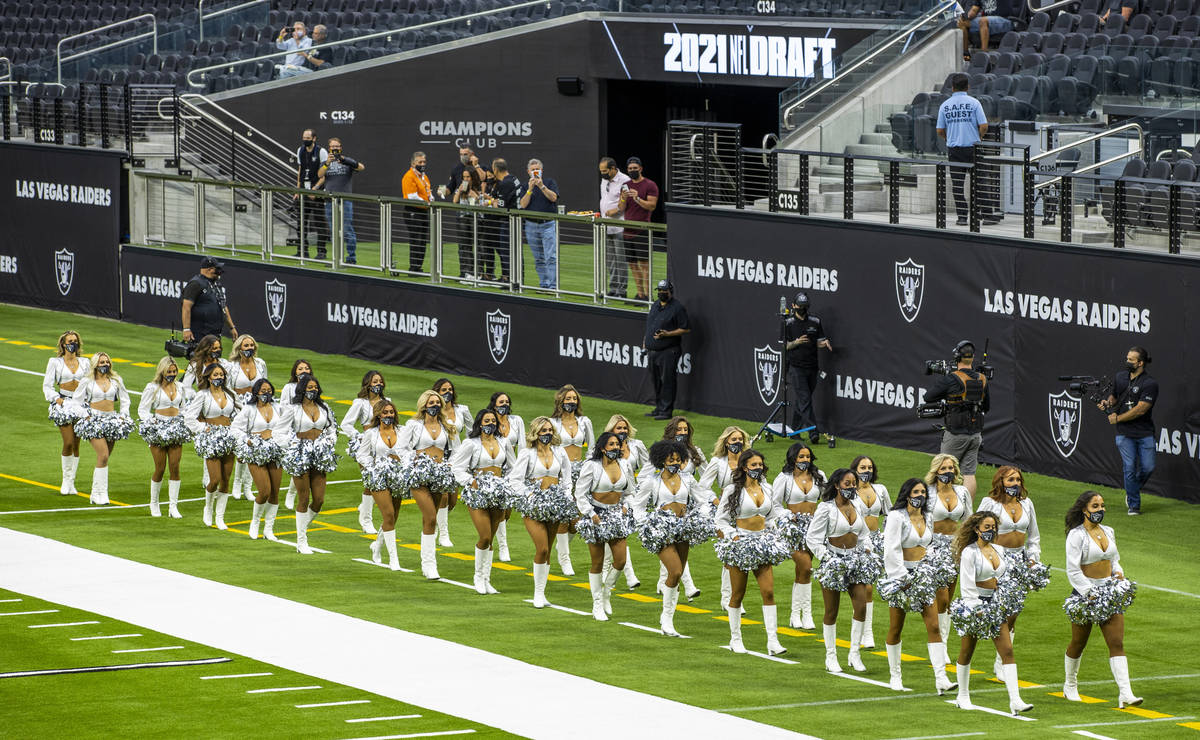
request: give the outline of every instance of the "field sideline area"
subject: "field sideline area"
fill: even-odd
[[[1061,603],[1069,591],[1063,565],[1063,513],[1086,485],[1027,473],[1025,481],[1037,508],[1044,560],[1056,568],[1048,590],[1031,594],[1016,628],[1015,650],[1025,699],[1036,707],[1019,718],[1008,717],[1005,688],[991,677],[992,648],[981,644],[973,661],[972,698],[981,711],[960,711],[934,692],[921,620],[910,617],[905,626],[904,694],[887,689],[886,604],[876,599],[873,651],[864,651],[867,673],[827,674],[819,632],[779,628],[786,655],[766,659],[757,588],[747,589],[743,634],[747,648],[761,656],[728,653],[728,624],[718,602],[719,564],[709,544],[693,549],[689,563],[702,595],[680,606],[675,626],[691,639],[671,640],[656,633],[661,600],[654,592],[658,561],[631,538],[629,550],[643,585],[632,592],[619,580],[610,623],[591,620],[586,545],[572,538],[575,577],[563,578],[553,557],[547,597],[556,608],[532,608],[532,546],[517,515],[508,525],[512,564],[495,563],[492,581],[502,594],[484,598],[469,590],[475,535],[464,505],[450,513],[451,548],[439,548],[440,584],[419,576],[417,507],[404,506],[396,528],[402,567],[416,572],[393,572],[369,564],[369,537],[357,530],[358,467],[344,456],[308,539],[319,554],[301,558],[290,547],[246,537],[250,502],[230,500],[226,533],[202,527],[201,462],[188,445],[183,454],[182,521],[148,516],[150,455],[137,433],[116,446],[110,464],[111,507],[92,507],[87,500],[95,454],[83,444],[77,484],[81,497],[58,496],[60,436],[47,419],[40,378],[62,330],[80,331],[85,355],[106,350],[132,392],[149,382],[167,332],[93,317],[0,304],[0,377],[10,389],[0,457],[0,640],[0,700],[6,707],[3,736],[34,738],[68,726],[78,736],[230,736],[359,738],[512,735],[471,714],[480,674],[436,684],[445,695],[434,709],[418,700],[443,673],[417,660],[389,663],[395,683],[385,694],[319,678],[292,665],[305,653],[303,641],[292,641],[293,628],[239,613],[232,628],[253,636],[261,657],[179,637],[169,624],[148,629],[139,621],[31,595],[3,576],[17,554],[4,552],[5,530],[43,537],[113,557],[282,599],[416,636],[436,638],[514,661],[820,738],[1085,737],[1120,740],[1200,737],[1200,639],[1193,626],[1200,609],[1200,565],[1194,557],[1198,507],[1155,496],[1144,497],[1141,517],[1125,517],[1121,491],[1103,488],[1126,575],[1140,583],[1136,602],[1127,615],[1125,640],[1134,690],[1146,703],[1119,710],[1102,638],[1094,631],[1079,674],[1083,704],[1062,700],[1063,652],[1070,634]],[[281,385],[295,357],[309,359],[339,419],[357,390],[368,361],[259,344],[271,377]],[[820,468],[828,472],[862,453],[871,455],[889,492],[928,469],[929,455],[838,439],[837,449],[817,448]],[[631,714],[630,738],[656,725],[635,709],[652,703],[597,702],[585,689],[552,698],[555,717],[566,706],[575,716],[541,737],[587,737],[589,716]],[[506,391],[525,420],[551,410],[553,390],[453,376],[460,400],[477,411],[495,389]],[[584,397],[581,411],[601,430],[611,413],[627,414],[647,444],[661,435],[662,426],[641,416],[648,407]],[[391,397],[404,412],[439,373],[382,366]],[[374,672],[382,656],[361,649],[347,632],[313,630],[307,637],[324,653],[343,642],[348,656]],[[93,673],[11,676],[13,672],[220,658],[229,662]],[[688,414],[705,454],[726,424],[738,424],[753,434],[759,422]],[[786,625],[793,569],[789,561],[774,570],[781,625]],[[772,478],[783,463],[784,441],[761,444]],[[271,673],[265,685],[258,679],[199,680],[215,674]],[[293,516],[281,506],[277,534],[291,541]],[[312,685],[321,690],[253,694],[252,689]],[[541,697],[532,691],[522,698],[521,712],[537,713]],[[839,643],[849,637],[849,601],[839,620]],[[485,674],[497,696],[520,692]],[[176,646],[161,652],[119,653],[113,650]],[[995,469],[982,465],[978,476],[984,488]],[[33,628],[40,623],[81,623],[67,628]],[[821,618],[819,589],[814,586],[814,619]],[[352,724],[349,719],[420,716]],[[680,727],[679,737],[714,735]],[[296,706],[329,702],[370,702],[303,708]],[[771,735],[725,731],[723,737]],[[66,584],[80,574],[58,571]],[[547,378],[554,387],[572,380]]]

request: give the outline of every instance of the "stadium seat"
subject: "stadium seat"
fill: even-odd
[[[1127,25],[1125,33],[1131,36],[1135,41],[1149,33],[1152,29],[1153,22],[1149,15],[1139,14],[1132,17]]]
[[[1095,57],[1083,56],[1073,61],[1073,65],[1069,75],[1057,81],[1056,85],[1059,108],[1067,115],[1083,115],[1089,110],[1098,92],[1097,79],[1099,63]]]
[[[1183,37],[1176,36],[1168,38],[1158,49],[1158,56],[1151,60],[1147,77],[1149,88],[1159,96],[1179,96],[1181,91],[1176,87],[1176,70],[1181,66],[1187,65],[1191,46],[1190,40]]]
[[[1149,225],[1166,222],[1166,202],[1167,186],[1154,183],[1133,182],[1126,184],[1126,202],[1134,224]],[[1151,163],[1143,177],[1147,179],[1166,182],[1171,180],[1172,172],[1172,164],[1169,160],[1161,159]]]

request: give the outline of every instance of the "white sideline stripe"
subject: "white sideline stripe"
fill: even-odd
[[[7,370],[19,373],[41,377],[44,377],[44,372],[39,372],[22,369],[0,364],[0,369]],[[136,395],[140,396],[141,392],[130,389],[126,391],[131,395]]]
[[[7,515],[70,512],[95,511],[120,511],[128,509],[147,508],[151,505],[147,503],[145,504],[138,504],[115,506],[81,506],[75,507],[32,510],[4,511],[0,512],[0,516]],[[203,497],[180,499],[178,503],[183,503],[199,501],[203,500]]]
[[[0,679],[49,675],[60,675],[117,671],[148,668],[206,665],[217,663],[226,663],[232,660],[226,657],[218,657],[206,659],[177,661],[163,661],[146,663],[59,669],[48,669],[0,673]]]
[[[363,700],[350,700],[342,701],[293,705],[297,708],[314,708],[351,705],[364,704],[371,703],[371,700],[361,699]]]
[[[967,737],[976,736],[981,736],[987,734],[984,732],[968,732],[964,733],[960,733],[943,735],[923,736],[904,738],[895,738],[890,740],[941,740],[951,738]]]
[[[763,653],[753,651],[746,651],[746,654],[754,657],[784,664],[794,665],[798,662]],[[728,645],[723,645],[718,648],[731,651],[731,647]]]
[[[228,674],[204,676],[200,677],[200,680],[233,679],[255,677],[270,676],[274,674],[270,672],[262,672],[260,673],[234,674]]]
[[[472,734],[476,732],[474,729],[466,729],[462,730],[440,731],[406,734],[377,736],[357,738],[351,738],[345,740],[400,740],[408,738],[416,738],[442,736]]]
[[[13,603],[20,602],[23,600],[19,598],[12,598],[10,599],[0,599],[0,603]]]
[[[93,621],[86,621],[66,623],[53,623],[49,624],[27,625],[28,628],[48,628],[67,627],[87,625],[100,624],[99,621],[91,620]]]
[[[1021,721],[1037,721],[1036,718],[1028,717],[1021,714],[1014,715],[1010,713],[982,706],[974,705],[972,711],[979,711]],[[955,704],[955,700],[946,700],[946,704]]]
[[[308,690],[318,690],[323,687],[314,684],[313,686],[304,686],[282,687],[248,690],[245,692],[248,694],[271,693]]]
[[[1074,730],[1073,734],[1091,738],[1095,740],[1116,740],[1108,736],[1105,736],[1083,730]]]
[[[326,683],[346,686],[526,737],[558,739],[569,726],[573,740],[610,740],[614,737],[688,737],[693,740],[812,738],[803,734],[531,664],[464,645],[406,631],[270,595],[100,553],[7,528],[0,528],[0,588],[97,614],[133,626],[277,666]],[[599,705],[621,707],[623,711],[599,713],[580,724],[577,703],[571,697],[587,696]],[[244,614],[254,614],[261,623],[273,625],[273,639],[266,641],[244,627]],[[422,665],[421,681],[396,681],[394,665]],[[529,695],[551,697],[536,713],[528,710]],[[339,635],[337,640],[311,640],[313,634]],[[277,649],[305,641],[306,651]]]
[[[1200,594],[1196,594],[1179,590],[1164,587],[1160,587],[1146,584],[1140,581],[1137,581],[1138,588],[1145,588],[1153,590],[1175,594],[1196,599],[1200,599]],[[1066,573],[1065,569],[1052,566],[1052,570],[1054,570],[1062,573]]]
[[[383,721],[401,720],[406,719],[419,718],[423,715],[417,714],[411,714],[409,715],[399,715],[379,717],[359,718],[343,720],[346,723],[359,723]]]
[[[289,541],[282,539],[276,539],[277,543],[289,546],[294,549],[298,549],[297,543],[293,541]],[[332,554],[330,551],[313,546],[310,543],[309,547],[315,552],[325,554]]]
[[[83,637],[70,638],[71,641],[83,641],[98,640],[115,639],[141,637],[144,635],[137,633],[131,633],[129,634],[107,635]]]
[[[473,585],[445,578],[439,578],[436,582],[444,583],[468,589],[474,591],[474,587]]]
[[[326,486],[342,484],[357,483],[361,483],[361,478],[357,478],[355,479],[350,479],[331,481],[326,481]]]
[[[57,613],[61,610],[55,609],[50,609],[46,610],[40,610],[16,612],[0,612],[0,617],[7,616],[14,616],[33,615],[42,614]]]
[[[363,558],[353,558],[353,561],[390,570],[390,566],[385,563],[380,563],[376,564],[372,560]],[[416,572],[413,570],[400,567],[398,572],[411,573]]]
[[[166,646],[162,647],[113,650],[112,653],[117,654],[125,653],[148,652],[164,651],[168,650],[185,649],[185,646]]]
[[[659,628],[655,628],[629,622],[619,622],[620,625],[648,632],[659,635],[664,635],[663,631]],[[673,639],[691,639],[690,636],[680,634]]]
[[[845,672],[838,673],[830,673],[830,675],[856,681],[891,689],[890,685],[888,683]],[[911,689],[905,688],[904,692],[911,692]]]
[[[590,617],[592,616],[591,612],[579,610],[561,605],[551,603],[547,603],[546,607],[574,614]],[[524,599],[525,603],[532,604],[534,600],[530,599]]]
[[[1054,726],[1057,729],[1068,729],[1088,727],[1113,726],[1119,725],[1138,724],[1157,722],[1182,722],[1195,719],[1195,716],[1177,716],[1175,717],[1168,717],[1106,722],[1101,722]]]

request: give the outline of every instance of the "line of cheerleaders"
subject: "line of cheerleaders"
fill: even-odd
[[[364,484],[359,520],[364,532],[374,533],[373,508],[382,513],[382,526],[370,548],[373,561],[398,570],[395,525],[400,503],[411,497],[421,511],[420,561],[424,578],[437,580],[436,546],[450,546],[446,513],[460,495],[476,528],[474,588],[480,595],[498,593],[491,583],[493,548],[501,561],[509,561],[506,522],[515,509],[534,544],[534,607],[544,608],[552,545],[564,575],[573,575],[568,544],[573,531],[588,544],[594,619],[605,622],[612,613],[611,594],[622,571],[630,588],[638,586],[626,544],[631,534],[660,559],[661,633],[679,637],[673,621],[681,586],[689,601],[700,594],[687,568],[690,549],[711,540],[722,564],[721,604],[729,615],[731,651],[743,654],[741,604],[751,577],[759,585],[768,654],[785,653],[778,639],[772,567],[790,559],[794,565],[790,625],[812,630],[812,577],[821,584],[826,670],[842,672],[836,649],[837,621],[843,594],[851,603],[849,666],[865,672],[859,650],[874,647],[872,620],[875,590],[890,607],[886,642],[891,688],[902,691],[901,632],[908,613],[921,616],[938,694],[957,688],[957,706],[970,709],[970,663],[978,640],[992,640],[996,650],[994,673],[1006,684],[1013,714],[1033,708],[1020,697],[1013,648],[1014,628],[1028,595],[1049,584],[1049,567],[1042,562],[1036,512],[1017,467],[999,467],[988,493],[976,506],[952,455],[935,455],[925,476],[906,480],[893,501],[867,455],[825,475],[810,446],[794,443],[772,483],[763,454],[746,446],[750,438],[739,426],[725,428],[706,459],[685,417],[670,419],[661,439],[646,447],[627,418],[614,414],[599,436],[582,410],[582,396],[569,384],[555,393],[553,413],[524,422],[501,391],[476,415],[458,401],[453,383],[441,378],[417,398],[412,418],[401,424],[397,406],[387,398],[383,373],[371,370],[341,424]],[[241,493],[253,502],[249,537],[273,539],[283,472],[291,476],[287,505],[296,509],[298,553],[312,554],[306,529],[323,506],[326,476],[336,469],[338,424],[309,362],[298,359],[278,396],[252,336],[240,335],[226,359],[218,336],[201,339],[181,381],[175,360],[164,356],[141,396],[136,427],[153,455],[150,514],[161,517],[159,498],[164,475],[168,476],[169,516],[177,519],[181,446],[189,441],[205,462],[204,524],[222,529],[228,499]],[[1064,658],[1066,699],[1079,701],[1076,678],[1082,653],[1094,624],[1106,639],[1121,706],[1136,704],[1123,647],[1124,615],[1137,588],[1122,572],[1113,530],[1102,524],[1106,504],[1097,492],[1083,493],[1066,514],[1066,569],[1072,592],[1063,605],[1073,633]],[[129,396],[107,353],[84,357],[78,332],[63,333],[43,379],[50,418],[62,433],[62,494],[74,494],[80,442],[86,438],[97,453],[90,501],[107,504],[107,465],[115,443],[133,432]],[[961,636],[954,684],[946,675],[950,628]]]

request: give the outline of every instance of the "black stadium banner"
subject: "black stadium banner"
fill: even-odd
[[[345,275],[226,259],[224,276],[231,312],[240,330],[254,335],[259,342],[353,356],[377,362],[492,379],[553,389],[572,382],[583,394],[612,399],[650,401],[653,395],[641,343],[645,317],[638,313],[406,283],[389,279]],[[198,255],[125,246],[121,258],[122,319],[161,328],[179,327],[182,287],[198,270]],[[681,385],[686,388],[692,358],[681,358]]]
[[[988,360],[996,369],[982,455],[987,461],[1012,463],[1028,470],[1121,488],[1121,464],[1105,414],[1068,392],[1059,375],[1112,376],[1123,369],[1125,353],[1133,345],[1147,346],[1153,359],[1148,372],[1160,382],[1160,398],[1152,412],[1157,428],[1157,469],[1147,487],[1149,492],[1200,503],[1200,387],[1186,381],[1200,361],[1200,353],[1187,338],[1198,335],[1192,303],[1200,276],[1200,262],[1193,258],[1035,243],[983,236],[962,237],[894,226],[825,221],[787,215],[669,206],[671,272],[679,297],[688,308],[693,330],[685,344],[698,371],[690,379],[686,408],[744,418],[767,414],[780,393],[779,302],[803,289],[811,298],[812,312],[824,321],[835,352],[821,352],[823,376],[817,391],[818,413],[827,431],[843,437],[921,451],[935,452],[941,435],[915,413],[933,379],[924,374],[925,360],[948,359],[956,342],[970,338],[980,350],[988,340]]]
[[[122,209],[121,186],[123,153],[7,142],[0,145],[0,300],[54,309],[81,310],[99,316],[116,317],[119,311],[118,282],[118,249]]]

